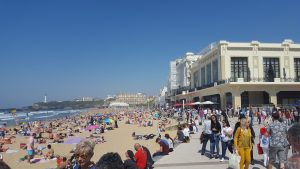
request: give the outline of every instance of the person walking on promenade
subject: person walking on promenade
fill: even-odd
[[[267,164],[269,163],[267,163],[269,159],[269,140],[270,142],[269,134],[266,129],[262,134],[260,138],[260,145],[263,151],[264,162],[264,166],[267,167]]]
[[[228,148],[229,144],[233,138],[233,129],[231,128],[229,123],[228,120],[224,119],[222,122],[223,127],[221,132],[221,136],[222,152],[222,159],[219,161],[224,161],[227,148]]]
[[[206,146],[208,141],[212,142],[211,141],[211,137],[212,133],[211,128],[211,120],[209,116],[206,116],[206,120],[204,120],[203,131],[204,137],[202,142],[201,155],[204,155],[206,151]]]
[[[240,120],[240,127],[238,127],[235,133],[234,138],[234,144],[235,150],[241,157],[240,165],[240,169],[248,169],[251,161],[251,153],[250,153],[252,145],[251,136],[251,129],[247,126],[249,126],[249,120],[244,117]]]
[[[247,128],[249,128],[251,132],[251,141],[252,145],[250,153],[251,157],[251,165],[254,165],[253,150],[253,146],[255,143],[255,133],[253,127],[252,127],[249,125],[250,123],[249,119],[248,121]],[[245,115],[241,115],[238,122],[235,124],[233,135],[235,135],[235,134],[237,130],[239,126],[240,128],[241,123],[241,120],[246,118],[246,116]]]
[[[194,120],[195,125],[196,129],[196,132],[199,132],[199,116],[197,114]]]
[[[284,164],[287,160],[287,159],[288,143],[287,136],[288,126],[284,123],[279,122],[280,116],[278,112],[273,112],[272,114],[273,122],[267,129],[270,134],[270,138],[269,157],[269,162],[268,169],[272,169],[272,163],[273,165],[276,161],[276,156],[278,156],[278,159],[280,163],[280,169],[285,169]]]
[[[250,122],[250,126],[253,127],[254,115],[254,113],[252,108],[250,105],[249,114]]]
[[[260,113],[259,107],[256,114],[257,116],[257,120],[259,125],[260,125],[262,120],[261,115],[261,111]]]
[[[216,157],[214,158],[218,159],[219,157],[219,145],[221,130],[221,126],[216,116],[217,115],[212,115],[211,118],[211,125],[212,137],[210,147],[210,158]],[[215,149],[216,147],[216,151],[217,151],[215,155]]]
[[[201,121],[200,120],[200,125],[202,125],[204,123],[205,117],[203,109],[201,108],[199,113]]]

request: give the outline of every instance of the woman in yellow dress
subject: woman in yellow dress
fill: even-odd
[[[248,169],[251,161],[251,149],[252,145],[251,138],[251,130],[249,126],[249,121],[247,118],[243,118],[242,120],[241,118],[241,123],[240,127],[238,127],[234,136],[234,146],[237,153],[241,156],[240,165],[240,169]]]

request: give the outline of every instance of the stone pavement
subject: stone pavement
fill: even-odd
[[[228,159],[221,163],[219,159],[210,159],[206,156],[202,156],[198,151],[201,149],[202,145],[200,145],[200,139],[199,141],[200,133],[192,135],[190,143],[183,143],[177,146],[174,150],[174,152],[172,152],[168,155],[163,157],[156,161],[154,165],[155,169],[197,169],[201,168],[214,169],[228,169]],[[261,169],[265,168],[261,159],[263,158],[262,155],[258,155],[255,143],[253,152],[255,161],[255,165],[250,165],[249,169]],[[261,127],[255,122],[254,126],[254,130],[256,134],[256,143],[258,143],[259,128]],[[232,118],[228,120],[230,120],[231,126],[233,128],[237,118]],[[229,157],[230,153],[227,149],[226,157]],[[209,144],[208,142],[206,149],[209,152]],[[200,131],[202,131],[202,126],[200,126]],[[220,145],[220,154],[221,152],[221,143]]]

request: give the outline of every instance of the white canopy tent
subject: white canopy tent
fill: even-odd
[[[202,103],[200,102],[195,102],[191,104],[195,105],[200,105]]]
[[[110,103],[109,107],[129,107],[129,104],[121,102],[114,102]]]
[[[208,105],[217,104],[211,101],[206,101],[204,102],[199,103],[202,105]]]

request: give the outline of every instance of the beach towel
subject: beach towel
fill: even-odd
[[[91,125],[87,127],[86,130],[94,130],[100,127],[97,125]]]
[[[77,144],[84,138],[76,137],[71,137],[63,143],[67,144]]]
[[[50,160],[42,158],[34,158],[31,160],[29,160],[33,163],[44,163],[48,162],[52,160],[56,160],[56,158],[50,159]]]

